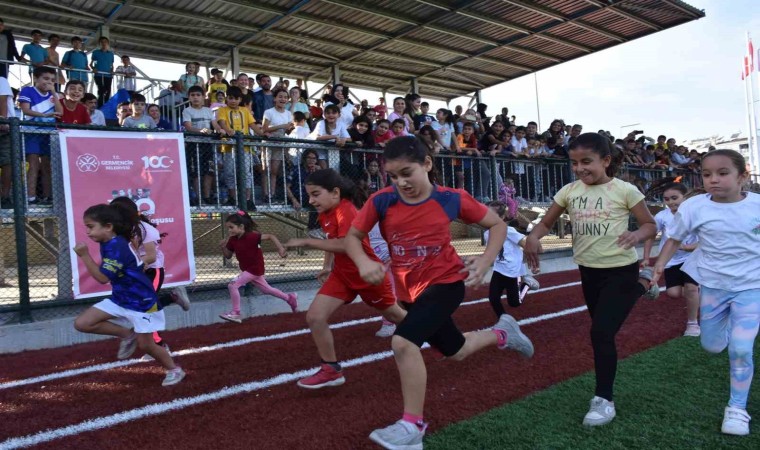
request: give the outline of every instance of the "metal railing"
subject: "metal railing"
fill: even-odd
[[[305,150],[316,150],[323,165],[336,169],[371,193],[383,186],[382,155],[379,150],[347,146],[340,148],[321,142],[237,135],[230,137],[185,133],[184,140],[191,207],[191,221],[197,278],[192,288],[195,299],[224,297],[227,284],[238,272],[237,266],[219,254],[218,243],[225,235],[224,219],[239,209],[251,212],[263,233],[275,233],[282,241],[303,235],[317,226],[315,212],[310,207],[302,185],[308,173],[300,163]],[[11,287],[0,287],[0,321],[27,321],[61,315],[62,307],[83,307],[94,300],[74,300],[72,295],[71,246],[67,232],[58,128],[110,130],[106,127],[53,124],[47,128],[39,122],[21,122],[18,118],[0,122],[10,125],[12,196],[0,199],[0,262],[17,261],[15,266],[0,267],[0,281],[10,282]],[[464,188],[481,201],[498,198],[500,184],[513,183],[524,207],[547,207],[557,190],[573,179],[567,160],[509,159],[490,157],[478,158],[441,154],[434,159],[442,185]],[[275,283],[288,282],[291,288],[312,286],[315,274],[322,268],[322,252],[300,250],[282,261],[271,247],[264,245],[268,280]],[[50,185],[39,182],[31,187],[27,185],[25,148],[29,140],[45,139],[51,150]],[[480,228],[455,223],[451,225],[454,242],[460,254],[475,254],[482,251]],[[40,194],[42,186],[50,186],[51,201],[47,204],[28,203],[28,194]],[[654,179],[669,175],[668,171],[649,171],[642,178]],[[109,128],[127,132],[126,128]]]

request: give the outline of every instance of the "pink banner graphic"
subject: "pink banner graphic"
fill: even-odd
[[[99,244],[88,239],[83,222],[83,213],[89,206],[110,202],[114,197],[125,196],[133,199],[143,214],[149,217],[162,234],[167,233],[159,246],[165,256],[165,287],[192,283],[195,277],[195,271],[183,135],[179,133],[148,133],[82,130],[60,130],[60,139],[69,241],[72,248],[78,242],[87,243],[94,258],[99,261]],[[84,266],[72,251],[70,256],[73,276],[73,291],[76,299],[109,294],[110,287],[99,283],[90,276]]]

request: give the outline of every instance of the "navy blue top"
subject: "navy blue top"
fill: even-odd
[[[112,288],[111,300],[118,305],[126,309],[141,312],[153,312],[158,311],[157,295],[150,280],[144,272],[142,267],[143,263],[126,239],[118,235],[109,241],[99,245],[102,259],[100,270],[110,281]]]

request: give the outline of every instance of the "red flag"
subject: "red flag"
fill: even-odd
[[[749,58],[750,57],[746,56],[744,58],[744,64],[743,77],[745,76],[749,76],[750,74],[750,65]]]
[[[751,38],[748,41],[748,46],[749,66],[748,65],[749,72],[747,73],[754,71],[754,50]]]

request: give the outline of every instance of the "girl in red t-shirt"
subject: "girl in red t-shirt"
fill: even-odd
[[[310,174],[305,183],[310,203],[319,213],[319,220],[327,239],[292,239],[286,243],[285,247],[309,247],[325,251],[324,268],[316,276],[323,284],[309,308],[306,318],[322,362],[320,370],[314,374],[298,381],[298,387],[309,389],[343,385],[345,379],[335,351],[333,338],[328,322],[332,314],[342,306],[351,303],[358,295],[368,305],[380,311],[384,318],[394,323],[400,322],[407,313],[397,304],[389,278],[384,277],[373,284],[363,281],[355,264],[345,253],[344,240],[357,213],[354,202],[361,203],[358,191],[352,182],[342,177],[333,169],[325,169]],[[369,239],[365,236],[358,245],[370,255],[371,260],[382,265],[369,244]]]
[[[464,299],[466,285],[479,285],[501,249],[506,236],[506,223],[494,212],[475,200],[465,191],[436,185],[432,153],[419,137],[398,137],[389,142],[384,150],[385,168],[394,184],[372,195],[357,216],[345,240],[346,252],[355,263],[362,279],[368,283],[377,284],[386,278],[386,269],[360,244],[375,224],[379,222],[381,232],[388,240],[396,292],[408,311],[404,320],[400,322],[392,339],[392,347],[401,379],[404,411],[401,419],[389,426],[372,432],[369,438],[385,448],[421,448],[426,426],[423,415],[427,375],[421,352],[422,344],[427,342],[445,356],[460,361],[479,350],[494,345],[501,349],[510,348],[529,357],[533,355],[533,344],[521,331],[516,320],[504,313],[492,329],[462,334],[453,321],[452,315]],[[489,229],[490,237],[483,255],[462,261],[451,244],[450,223],[457,219]]]
[[[265,270],[263,255],[260,244],[264,240],[270,240],[277,247],[279,255],[284,259],[287,255],[286,251],[275,235],[258,233],[256,224],[245,211],[239,211],[227,218],[225,222],[229,237],[221,241],[220,246],[226,259],[231,258],[234,254],[238,260],[241,273],[229,283],[228,287],[232,302],[232,311],[219,315],[222,319],[238,323],[242,322],[240,311],[241,299],[239,289],[249,283],[253,283],[263,294],[272,295],[285,301],[290,306],[292,313],[297,311],[297,293],[286,294],[268,284],[264,277]]]

